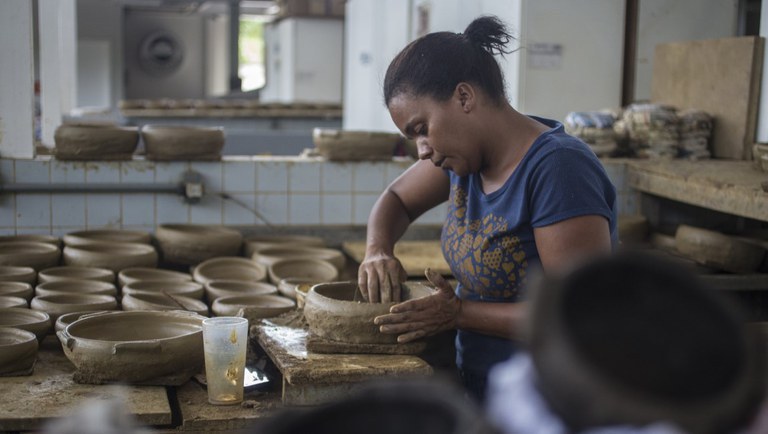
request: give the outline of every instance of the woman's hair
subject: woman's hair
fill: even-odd
[[[448,32],[437,32],[428,34],[408,44],[391,62],[386,73],[383,87],[385,104],[389,105],[391,99],[402,93],[407,93],[417,96],[429,96],[441,102],[449,99],[458,83],[467,82],[479,87],[499,105],[506,100],[503,75],[494,55],[512,53],[505,47],[513,38],[502,21],[493,16],[484,16],[475,19],[468,25],[463,34]]]

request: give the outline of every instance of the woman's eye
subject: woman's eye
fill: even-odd
[[[419,126],[415,131],[416,135],[419,136],[426,136],[427,132],[427,128],[423,126]]]

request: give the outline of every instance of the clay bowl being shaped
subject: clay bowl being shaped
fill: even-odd
[[[54,326],[54,331],[58,332],[65,329],[68,325],[78,320],[82,317],[92,314],[102,312],[108,312],[106,311],[93,310],[95,311],[88,311],[72,312],[61,315],[56,319]]]
[[[323,238],[314,236],[294,235],[259,235],[257,236],[248,236],[244,241],[244,254],[248,257],[252,257],[256,250],[273,247],[325,247],[325,242]]]
[[[238,231],[218,226],[195,225],[189,224],[165,224],[157,227],[155,234],[157,240],[165,262],[183,265],[196,265],[208,259],[221,256],[238,256],[242,243],[242,235]]]
[[[259,264],[252,260],[240,257],[217,257],[205,261],[199,264],[193,271],[193,277],[195,281],[205,284],[210,281],[219,280],[264,281],[267,276],[267,269],[264,265]]]
[[[10,242],[0,243],[0,265],[4,265],[30,267],[37,271],[54,266],[58,264],[61,253],[58,247],[48,243],[18,241],[20,242]]]
[[[47,313],[31,309],[23,308],[2,308],[0,311],[0,328],[4,328],[9,327],[21,329],[34,333],[39,341],[42,341],[51,329],[52,324],[50,317]]]
[[[271,318],[294,309],[296,306],[294,301],[285,297],[274,295],[242,295],[240,296],[230,296],[217,298],[212,304],[211,309],[215,316],[237,316],[240,309],[249,308],[249,318]]]
[[[208,316],[208,306],[200,300],[179,295],[167,294],[154,294],[141,293],[137,294],[128,294],[123,296],[122,301],[122,308],[126,311],[140,311],[151,310],[164,311],[175,310],[190,311],[202,316]]]
[[[276,262],[269,266],[268,270],[270,279],[273,283],[278,284],[285,278],[302,278],[311,280],[317,283],[326,282],[332,282],[338,279],[339,273],[338,269],[333,265],[325,260],[313,259],[285,259]]]
[[[33,286],[28,283],[22,282],[0,282],[0,296],[6,296],[19,297],[25,299],[27,302],[30,301],[34,294]]]
[[[36,335],[29,331],[16,328],[4,328],[0,327],[0,376],[16,376],[31,375],[34,369],[39,344]]]
[[[205,293],[203,285],[199,283],[190,281],[137,281],[125,285],[122,289],[123,295],[148,294],[170,294],[174,296],[182,296],[200,300],[202,299]]]
[[[50,244],[60,248],[60,238],[51,235],[35,234],[18,234],[20,235],[8,236],[4,236],[0,237],[0,242],[41,242]]]
[[[302,284],[306,285],[310,288],[318,283],[324,283],[321,281],[317,281],[312,279],[297,277],[289,277],[281,279],[277,285],[277,288],[280,294],[289,298],[296,300],[297,298],[296,289],[297,291],[297,286]]]
[[[345,254],[338,249],[310,247],[274,247],[257,250],[252,257],[255,261],[267,266],[271,265],[278,261],[288,259],[317,259],[329,262],[340,271],[344,268],[346,261]]]
[[[130,243],[151,244],[151,235],[147,232],[123,230],[88,230],[69,233],[63,237],[63,241],[66,246],[79,246],[97,243]]]
[[[359,290],[356,282],[335,282],[333,283],[323,283],[313,286],[306,297],[304,308],[304,314],[309,326],[309,331],[316,336],[338,342],[369,344],[395,344],[397,335],[392,335],[380,333],[378,327],[373,322],[375,317],[389,313],[390,308],[397,303],[370,303],[363,301],[361,297],[355,295]],[[402,301],[424,297],[434,293],[429,287],[415,283],[407,283],[402,286]]]
[[[175,126],[167,125],[146,125],[141,128],[141,133],[145,146],[146,158],[150,160],[217,160],[221,158],[221,151],[225,142],[224,131],[222,127]]]
[[[66,313],[93,310],[113,310],[117,309],[117,302],[114,296],[99,294],[54,294],[56,295],[38,296],[34,297],[30,304],[31,308],[48,313],[51,317],[51,321],[55,323],[59,316]]]
[[[385,132],[340,130],[334,129],[314,128],[312,137],[315,146],[320,154],[327,159],[333,161],[391,160],[395,149],[402,137],[398,134]]]
[[[85,294],[117,296],[117,289],[114,284],[100,281],[84,280],[61,280],[42,283],[38,284],[35,289],[35,296],[42,296],[64,294]]]
[[[157,267],[158,255],[153,246],[137,243],[115,243],[113,244],[93,244],[74,247],[68,246],[64,248],[64,264],[70,265],[90,267],[105,268],[117,273],[125,268],[136,267]]]
[[[62,266],[58,267],[54,267],[42,270],[38,274],[39,283],[43,283],[55,281],[70,280],[83,280],[100,281],[108,283],[114,283],[115,279],[115,274],[112,270],[104,268],[73,266]]]
[[[106,124],[63,124],[57,128],[54,134],[55,148],[55,155],[57,159],[66,160],[125,160],[130,159],[138,144],[139,135],[137,127],[122,127]]]
[[[32,267],[12,266],[0,266],[0,281],[23,282],[33,285],[36,283],[37,275],[36,271]]]
[[[102,312],[84,316],[57,333],[65,354],[75,366],[74,380],[79,383],[98,384],[113,382],[147,385],[176,386],[183,384],[204,367],[202,331],[203,317],[190,312],[176,311],[134,311],[130,312]]]
[[[212,280],[205,283],[205,291],[208,302],[212,303],[217,299],[222,297],[248,295],[268,295],[277,294],[278,288],[271,284],[264,282],[229,280]]]
[[[14,296],[0,296],[0,308],[29,308],[29,302],[25,298]]]
[[[141,267],[123,269],[118,274],[118,282],[121,287],[131,283],[139,281],[192,281],[192,277],[190,274],[169,270]]]

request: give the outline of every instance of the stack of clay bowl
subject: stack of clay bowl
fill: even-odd
[[[79,231],[68,233],[63,237],[63,241],[66,246],[79,246],[103,243],[130,243],[151,244],[151,237],[149,233],[140,231],[118,230],[111,230],[103,229],[101,230],[93,230]]]
[[[40,343],[51,330],[52,325],[49,314],[31,309],[19,308],[2,308],[0,311],[0,328],[16,328],[25,330],[34,333]]]
[[[7,242],[0,242],[0,266],[11,266],[30,267],[37,271],[54,266],[58,265],[61,254],[60,248],[50,243],[44,242],[22,241],[9,241]]]
[[[37,273],[32,267],[10,266],[0,265],[0,282],[22,282],[34,285],[37,280]]]
[[[14,376],[31,375],[34,369],[39,344],[36,335],[32,332],[18,328],[10,327],[0,327],[0,376]]]
[[[6,297],[23,298],[27,304],[34,297],[34,288],[29,283],[23,282],[5,281],[7,282],[0,282],[0,298]]]
[[[306,247],[270,247],[256,250],[252,256],[254,260],[268,267],[279,261],[289,259],[309,259],[322,260],[330,263],[340,272],[344,267],[346,260],[344,253],[339,250],[330,248]]]
[[[111,269],[92,267],[70,266],[59,266],[41,270],[38,275],[38,283],[74,280],[87,280],[104,282],[112,284],[115,282],[115,274]]]
[[[145,147],[147,160],[220,160],[221,152],[225,141],[223,128],[217,127],[177,126],[161,125],[146,125],[142,127],[141,134]]]
[[[69,233],[64,238],[65,246],[63,255],[65,264],[77,266],[103,268],[111,270],[116,273],[126,268],[135,267],[156,267],[158,262],[158,255],[153,246],[149,245],[151,238],[147,232],[116,230],[92,230]]]
[[[157,227],[155,235],[161,251],[164,262],[181,265],[196,265],[208,259],[223,256],[237,256],[240,252],[242,244],[242,235],[238,231],[219,226],[196,225],[190,224],[164,224]]]
[[[57,128],[54,135],[55,147],[54,153],[57,159],[64,160],[130,160],[138,144],[139,134],[136,127],[123,127],[107,124],[63,124]]]
[[[325,242],[322,237],[303,235],[295,235],[290,234],[286,235],[255,235],[249,236],[244,239],[244,254],[248,257],[252,257],[256,250],[273,247],[325,247]]]

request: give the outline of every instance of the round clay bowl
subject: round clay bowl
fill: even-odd
[[[370,303],[363,301],[355,301],[355,293],[359,292],[357,282],[337,282],[333,283],[323,283],[313,286],[305,298],[304,314],[309,326],[310,332],[319,337],[339,342],[373,344],[395,344],[397,335],[382,334],[373,322],[375,317],[389,313],[390,308],[397,303]],[[432,294],[432,290],[426,286],[414,283],[408,283],[403,286],[402,301],[423,297]]]
[[[212,304],[211,309],[214,315],[219,316],[236,316],[241,308],[249,308],[249,317],[254,318],[271,318],[294,309],[296,306],[294,301],[285,297],[274,295],[242,295],[240,296],[230,296],[217,298]]]
[[[244,241],[244,252],[245,256],[250,257],[259,249],[275,247],[325,247],[325,242],[323,238],[314,236],[294,235],[259,235],[257,236],[249,236]]]
[[[6,296],[19,297],[24,299],[28,301],[33,297],[34,291],[32,287],[29,283],[21,282],[0,282],[0,296]]]
[[[314,128],[312,136],[315,146],[320,154],[327,159],[334,161],[391,160],[396,147],[400,141],[402,136],[396,133],[369,131],[360,131],[318,128]]]
[[[47,313],[31,309],[23,308],[2,308],[0,311],[0,328],[7,327],[19,328],[34,333],[39,341],[42,341],[51,329],[51,321],[50,317]]]
[[[0,308],[29,308],[29,302],[25,298],[14,296],[0,296]]]
[[[278,284],[285,278],[300,278],[309,279],[317,283],[326,282],[332,282],[338,279],[339,273],[338,269],[333,265],[325,260],[313,259],[284,259],[276,262],[269,266],[268,272],[270,279],[273,283]]]
[[[16,328],[0,328],[0,376],[13,376],[30,375],[33,370],[39,344],[36,335],[29,331]]]
[[[202,262],[193,270],[193,277],[195,281],[205,284],[207,282],[215,280],[225,280],[262,281],[266,280],[267,275],[267,271],[266,267],[249,259],[238,257],[217,257]]]
[[[122,289],[123,295],[148,294],[170,294],[174,296],[182,296],[201,300],[205,294],[203,285],[199,283],[190,281],[139,281],[125,285]]]
[[[155,235],[165,262],[184,265],[196,265],[208,259],[221,256],[235,256],[239,254],[242,243],[242,235],[237,231],[223,227],[185,224],[165,224],[157,227]]]
[[[151,244],[151,235],[146,232],[122,230],[88,230],[69,233],[63,237],[63,241],[66,246],[79,246],[97,243],[130,243]]]
[[[74,378],[75,382],[97,384],[108,382],[172,386],[181,385],[203,369],[204,362],[202,331],[202,321],[204,317],[188,312],[140,311],[124,312],[103,312],[84,316],[57,333],[66,356],[76,367]]]
[[[676,231],[675,238],[677,250],[685,256],[690,258],[703,265],[736,273],[750,273],[756,271],[761,265],[767,250],[761,245],[745,241],[716,231],[685,225],[679,225]]]
[[[24,282],[33,285],[36,283],[37,275],[36,271],[32,267],[12,266],[0,266],[0,281]]]
[[[18,241],[20,242],[10,242],[0,243],[0,265],[4,265],[30,267],[38,271],[58,264],[61,253],[59,248],[48,243],[32,242]]]
[[[58,159],[73,160],[79,160],[96,159],[100,160],[111,159],[129,159],[138,145],[139,134],[137,127],[122,127],[106,124],[63,124],[58,127],[54,133],[55,149],[55,154]]]
[[[54,325],[55,333],[65,329],[68,325],[74,322],[87,315],[106,311],[95,310],[93,311],[88,311],[72,312],[64,314],[58,317]]]
[[[103,268],[72,266],[62,266],[58,267],[54,267],[43,270],[38,273],[38,279],[40,283],[67,280],[85,280],[100,281],[108,283],[114,283],[115,279],[115,273],[111,270]]]
[[[221,297],[249,295],[266,295],[277,294],[278,290],[274,285],[264,282],[229,280],[214,280],[206,282],[205,287],[206,296],[209,303],[213,303],[217,299]]]
[[[266,266],[269,266],[280,260],[291,259],[319,259],[329,262],[339,270],[343,269],[346,262],[343,252],[335,249],[311,247],[273,247],[258,250],[251,256],[254,260]]]
[[[96,244],[77,246],[79,247],[68,246],[64,248],[64,262],[68,265],[105,268],[117,273],[125,268],[136,267],[157,267],[158,257],[157,253],[153,247],[145,244],[135,243],[116,243],[114,244]]]
[[[145,146],[147,159],[154,160],[207,159],[219,159],[224,143],[224,132],[222,127],[175,126],[167,125],[146,125],[141,128],[141,133]]]
[[[200,300],[188,297],[173,295],[140,293],[138,294],[128,294],[123,296],[122,301],[122,308],[126,311],[133,311],[156,310],[161,311],[176,310],[189,311],[204,316],[208,316],[208,306]]]
[[[308,287],[307,290],[312,286],[319,283],[324,283],[324,282],[306,278],[294,277],[282,278],[277,285],[277,288],[280,294],[289,298],[296,300],[297,298],[296,290],[298,285],[305,285]]]
[[[38,296],[33,298],[30,304],[31,308],[48,313],[54,323],[60,315],[67,313],[91,310],[113,310],[117,309],[117,302],[114,296],[94,294],[54,294],[56,295]]]
[[[118,282],[120,286],[124,286],[130,283],[141,281],[192,281],[192,276],[189,274],[175,271],[153,268],[138,267],[134,268],[130,268],[120,271],[118,275]]]
[[[117,296],[117,289],[114,284],[100,281],[84,280],[61,280],[42,283],[37,285],[35,289],[35,296],[42,296],[62,294],[85,294]]]
[[[586,431],[593,427],[620,425],[644,426],[662,420],[686,432],[710,432],[715,425],[725,432],[735,431],[754,415],[765,393],[764,381],[766,373],[764,340],[750,335],[739,312],[729,302],[723,293],[711,290],[698,281],[694,274],[658,257],[636,254],[612,255],[583,265],[562,276],[548,276],[531,289],[525,337],[537,374],[537,386],[543,396],[573,432]]]
[[[60,238],[51,235],[33,234],[19,234],[21,235],[8,236],[4,236],[0,237],[0,242],[38,242],[47,243],[55,246],[60,248]]]

